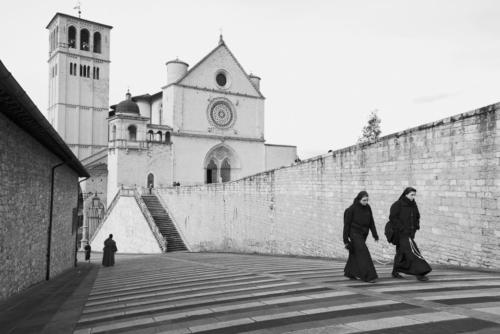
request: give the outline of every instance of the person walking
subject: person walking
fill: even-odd
[[[85,261],[88,261],[90,264],[91,248],[90,244],[88,244],[84,247],[85,255]]]
[[[360,279],[366,282],[375,283],[378,276],[376,271],[369,251],[366,245],[366,239],[370,230],[375,241],[379,240],[370,205],[368,204],[369,196],[366,191],[361,191],[356,197],[352,205],[344,211],[344,220],[343,239],[345,248],[349,250],[349,256],[344,271],[344,276],[353,279]]]
[[[416,233],[420,228],[420,215],[415,198],[417,190],[408,186],[400,197],[391,207],[389,220],[395,232],[396,238],[396,252],[392,274],[393,278],[403,278],[400,273],[415,275],[419,281],[428,281],[427,275],[432,269],[421,254],[417,245],[414,239]]]
[[[115,252],[117,252],[116,242],[112,239],[114,234],[110,234],[108,239],[105,240],[104,245],[103,254],[102,265],[105,266],[113,266],[115,262]]]

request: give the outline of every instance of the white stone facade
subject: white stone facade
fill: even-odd
[[[167,85],[159,92],[153,95],[148,94],[132,97],[139,111],[135,114],[120,109],[120,104],[113,106],[116,115],[109,117],[108,180],[108,204],[120,187],[148,187],[148,176],[154,178],[154,187],[167,187],[177,183],[184,185],[225,182],[261,172],[267,169],[290,165],[297,158],[295,146],[267,145],[264,138],[264,98],[260,91],[260,78],[246,73],[221,38],[217,47],[192,68],[178,59],[167,63]],[[131,126],[135,127],[136,135],[128,133]]]

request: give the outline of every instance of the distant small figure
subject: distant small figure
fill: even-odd
[[[328,150],[328,153],[333,153],[333,150],[329,149],[331,150]]]
[[[108,239],[106,239],[104,243],[103,254],[102,265],[107,267],[108,266],[113,266],[115,262],[114,255],[115,257],[115,252],[117,252],[116,242],[112,239],[114,235],[110,234]]]
[[[297,158],[293,161],[296,163],[300,163],[301,161],[301,159],[299,158]]]
[[[84,247],[85,255],[85,261],[88,261],[90,263],[91,252],[91,248],[90,244],[88,244]]]
[[[404,191],[400,198],[390,207],[390,221],[397,236],[395,241],[396,247],[396,252],[392,274],[393,278],[404,278],[398,273],[404,273],[410,275],[415,275],[419,281],[428,281],[427,275],[432,270],[430,266],[423,257],[418,248],[414,240],[416,231],[420,230],[420,214],[415,200],[416,192],[416,188],[408,187]]]

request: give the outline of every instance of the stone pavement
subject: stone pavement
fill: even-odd
[[[116,267],[100,269],[74,333],[270,333],[500,333],[500,274],[437,268],[431,273],[429,282],[418,282],[412,277],[403,280],[389,279],[391,266],[376,266],[381,279],[377,285],[346,280],[343,276],[343,262],[330,260],[217,253],[171,253],[164,255],[118,257]]]
[[[436,269],[430,274],[431,281],[423,283],[415,281],[413,277],[403,280],[390,279],[391,266],[376,266],[381,280],[376,284],[350,281],[342,277],[344,262],[331,260],[218,253],[186,253],[182,252],[157,255],[118,255],[115,267],[105,268],[98,265],[100,254],[93,254],[94,265],[83,265],[48,282],[40,284],[6,303],[0,305],[0,333],[182,333],[356,333],[500,333],[500,273],[446,269]]]

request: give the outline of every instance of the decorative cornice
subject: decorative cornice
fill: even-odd
[[[89,56],[78,54],[80,53],[73,53],[68,51],[64,51],[60,50],[60,45],[56,50],[51,53],[47,62],[49,62],[59,53],[65,54],[73,58],[81,58],[89,60],[94,60],[95,62],[102,63],[112,63],[110,62],[112,61]]]
[[[165,89],[171,86],[176,86],[184,88],[189,89],[204,91],[215,93],[220,93],[220,94],[236,96],[243,97],[258,99],[264,100],[265,98],[266,97],[255,96],[242,93],[232,92],[221,90],[210,88],[194,86],[185,85],[183,84],[172,83],[161,88]]]
[[[90,106],[78,105],[62,103],[56,103],[54,104],[48,108],[49,111],[55,108],[55,106],[60,105],[62,105],[69,108],[75,108],[73,109],[79,108],[80,110],[84,110],[103,111],[109,111],[109,108],[94,107]]]
[[[103,148],[107,148],[107,145],[101,145],[83,144],[77,144],[65,143],[70,147],[74,147],[85,148],[94,147]]]
[[[224,141],[225,140],[247,141],[254,142],[264,142],[266,141],[262,138],[239,137],[235,136],[218,135],[214,134],[198,134],[194,133],[178,132],[172,132],[171,135],[173,138],[174,136],[181,137],[204,138],[209,139],[216,139]]]

